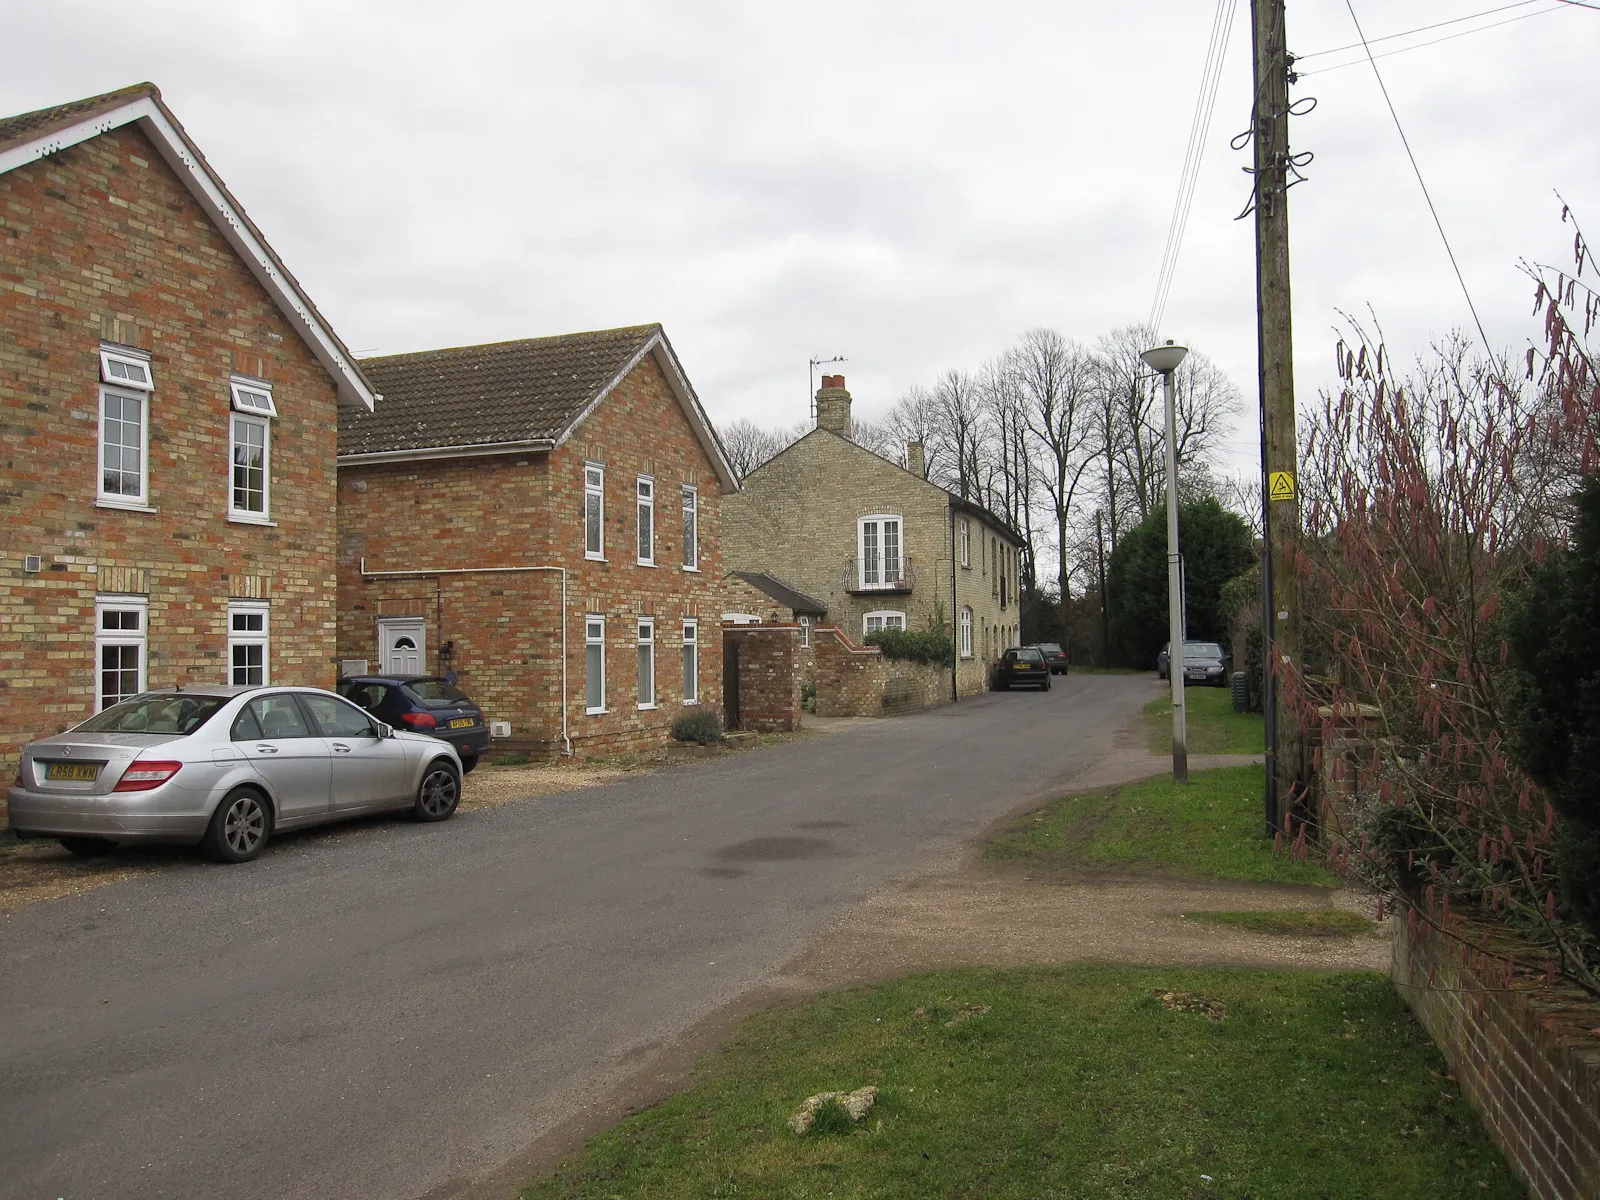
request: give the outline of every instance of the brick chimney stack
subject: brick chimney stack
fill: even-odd
[[[925,451],[923,443],[918,439],[907,443],[906,461],[908,470],[919,478],[926,479],[927,473]]]
[[[845,377],[841,375],[823,375],[820,388],[816,394],[817,416],[817,427],[831,431],[847,439],[852,439],[851,396],[845,387]]]

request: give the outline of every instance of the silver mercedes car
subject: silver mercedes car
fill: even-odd
[[[420,821],[445,821],[459,802],[462,769],[454,749],[438,739],[391,728],[333,692],[303,687],[198,687],[147,692],[114,705],[65,732],[27,745],[7,799],[11,827],[19,837],[55,838],[76,855],[100,854],[123,842],[199,843],[212,858],[234,863],[252,860],[274,833],[380,811],[411,809]]]

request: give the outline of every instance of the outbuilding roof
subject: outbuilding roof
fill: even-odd
[[[738,578],[756,588],[795,613],[822,616],[828,612],[826,604],[790,586],[768,572],[753,572],[740,571],[732,573]]]
[[[736,490],[738,481],[718,439],[659,323],[364,359],[361,366],[384,393],[373,412],[341,412],[338,461],[345,464],[428,459],[553,450],[570,436],[581,421],[649,354],[655,358],[725,487]]]

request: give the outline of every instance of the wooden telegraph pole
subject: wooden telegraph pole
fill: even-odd
[[[1281,706],[1283,674],[1300,670],[1300,617],[1294,559],[1300,531],[1293,367],[1287,194],[1292,169],[1288,132],[1290,75],[1293,61],[1286,48],[1285,0],[1252,0],[1254,83],[1253,139],[1257,257],[1258,337],[1264,536],[1263,589],[1266,743],[1265,819],[1269,834],[1281,826],[1283,816],[1304,788],[1304,754],[1298,720]]]

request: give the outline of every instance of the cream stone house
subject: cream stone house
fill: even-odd
[[[1022,538],[1003,519],[925,479],[922,445],[910,443],[905,467],[879,456],[852,441],[851,397],[843,376],[824,376],[817,398],[817,424],[813,430],[745,478],[741,492],[723,499],[724,565],[746,582],[756,572],[827,608],[826,615],[811,619],[840,629],[856,642],[879,629],[939,630],[952,639],[956,652],[955,690],[958,696],[986,690],[993,662],[1018,639],[1020,618],[1016,592]]]

